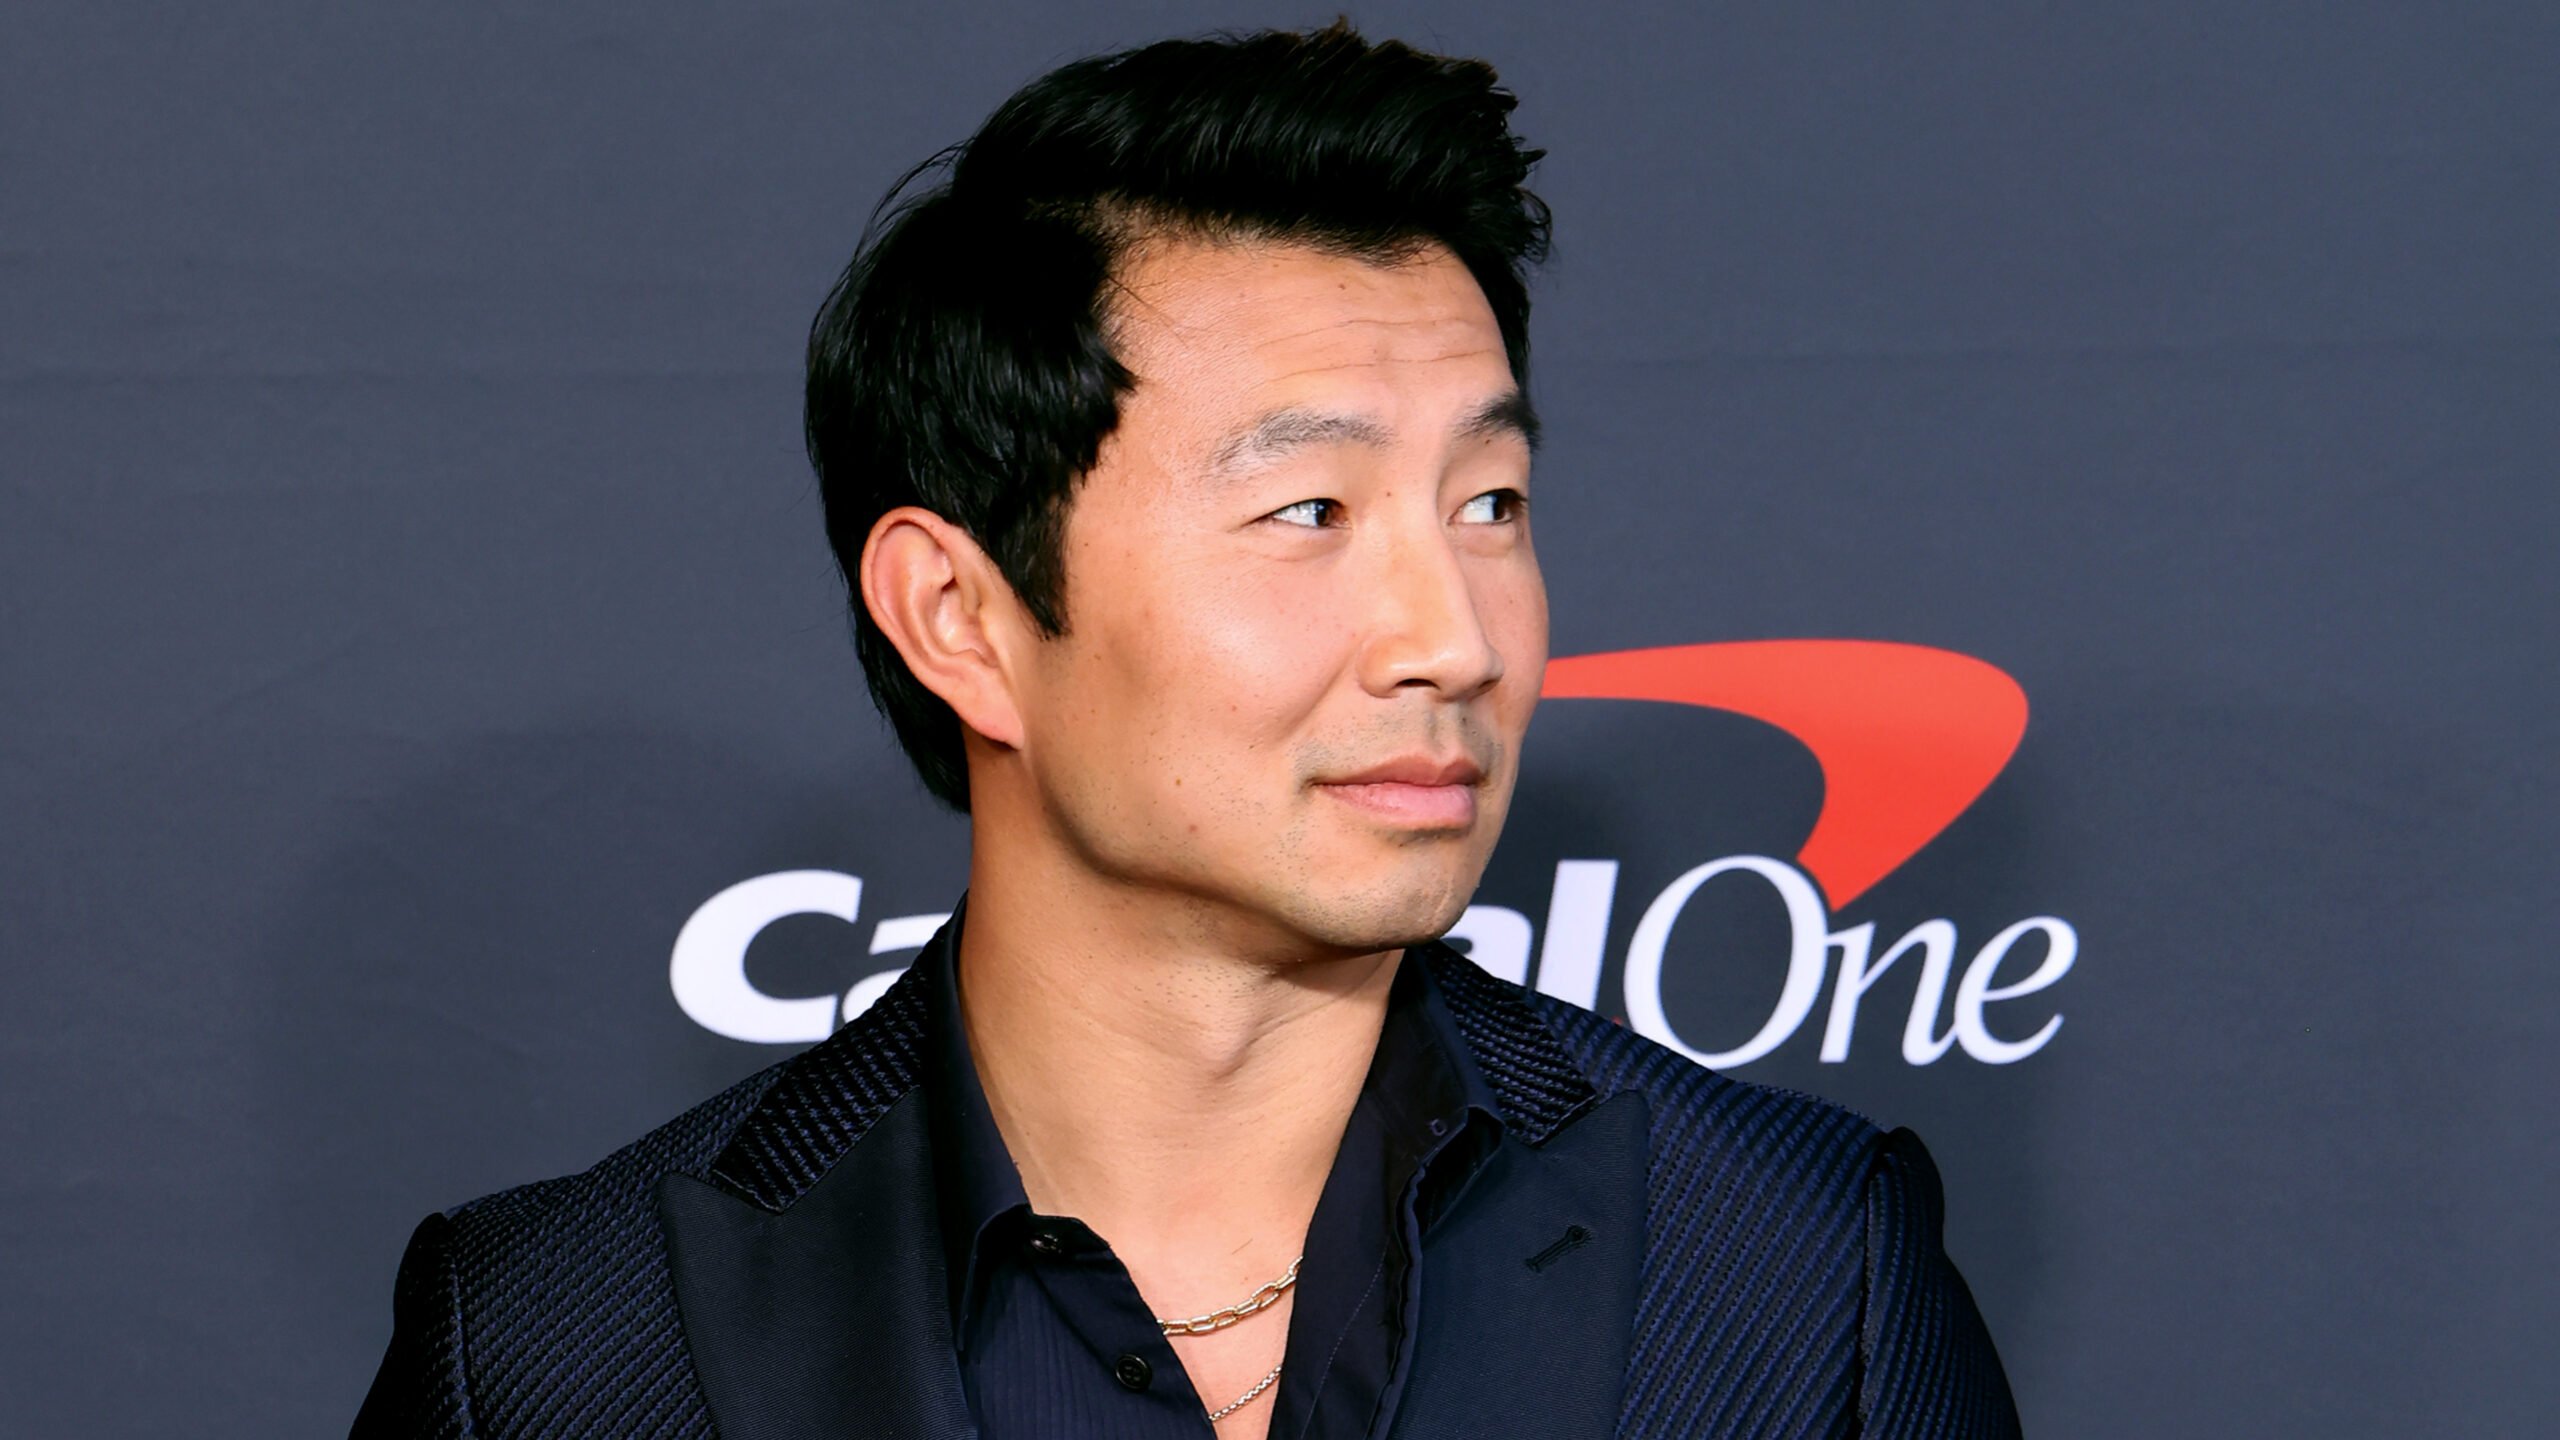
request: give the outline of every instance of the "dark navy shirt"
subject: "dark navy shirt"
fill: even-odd
[[[1116,1440],[1199,1440],[1214,1434],[1207,1412],[1239,1397],[1197,1395],[1168,1341],[1109,1243],[1075,1218],[1035,1213],[983,1094],[959,1012],[956,927],[950,944],[933,949],[935,998],[925,1074],[954,1336],[965,1393],[983,1438],[1109,1436]],[[1405,1384],[1420,1297],[1418,1258],[1434,1217],[1456,1198],[1502,1138],[1501,1112],[1419,963],[1399,963],[1379,1044],[1313,1217],[1295,1295],[1269,1432],[1275,1440],[1385,1435]]]

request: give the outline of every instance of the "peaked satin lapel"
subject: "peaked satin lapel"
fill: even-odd
[[[781,1213],[774,1213],[711,1184],[676,1173],[660,1182],[659,1205],[669,1236],[678,1303],[697,1375],[722,1440],[778,1440],[809,1436],[956,1439],[973,1434],[952,1352],[943,1261],[930,1194],[931,1153],[921,1094],[912,1091],[870,1127],[851,1154]]]
[[[1398,1436],[1536,1434],[1542,1437],[1608,1436],[1618,1421],[1648,1228],[1649,1110],[1641,1094],[1624,1092],[1604,1100],[1517,986],[1494,977],[1437,942],[1419,952],[1479,1075],[1498,1098],[1508,1131],[1504,1142],[1430,1230],[1423,1248],[1419,1312],[1410,1382],[1393,1431]]]
[[[1535,1434],[1545,1440],[1610,1436],[1619,1416],[1646,1234],[1650,1115],[1644,1097],[1630,1091],[1578,1113],[1536,1146],[1506,1139],[1425,1238],[1411,1378],[1392,1434],[1400,1437]]]
[[[950,1440],[973,1435],[953,1352],[925,1099],[917,1087],[925,1034],[926,964],[951,933],[947,925],[912,969],[860,1017],[790,1063],[703,1176],[669,1174],[657,1190],[687,1347],[721,1440],[796,1440],[809,1436]]]

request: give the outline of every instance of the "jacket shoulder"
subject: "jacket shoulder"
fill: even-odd
[[[749,1076],[618,1149],[583,1171],[516,1186],[474,1199],[443,1212],[457,1239],[501,1246],[512,1239],[538,1239],[545,1231],[578,1224],[582,1218],[619,1214],[653,1205],[656,1185],[666,1174],[705,1170],[796,1057],[791,1057]]]
[[[466,1409],[472,1424],[457,1434],[538,1437],[548,1440],[630,1434],[708,1440],[712,1432],[686,1357],[667,1253],[656,1211],[657,1184],[671,1172],[705,1170],[791,1062],[787,1060],[730,1087],[579,1173],[499,1191],[429,1218],[402,1271],[432,1263],[441,1279],[440,1317],[451,1359],[436,1406]],[[402,1351],[397,1333],[387,1374]]]

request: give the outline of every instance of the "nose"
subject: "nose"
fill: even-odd
[[[1488,633],[1465,561],[1444,530],[1435,524],[1378,548],[1370,590],[1377,598],[1372,610],[1369,639],[1361,655],[1360,676],[1363,687],[1382,698],[1418,686],[1457,701],[1472,698],[1493,686],[1504,675],[1504,660]]]

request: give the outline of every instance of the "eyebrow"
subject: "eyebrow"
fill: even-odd
[[[1348,443],[1382,449],[1393,441],[1393,430],[1371,416],[1291,406],[1268,412],[1249,426],[1220,442],[1213,451],[1207,469],[1213,477],[1229,478],[1272,465],[1298,450],[1317,445]],[[1451,428],[1453,438],[1463,441],[1515,435],[1534,451],[1540,437],[1539,423],[1526,395],[1515,388],[1478,405]]]
[[[1539,420],[1525,393],[1514,388],[1480,406],[1461,421],[1455,432],[1460,439],[1490,439],[1506,433],[1516,436],[1534,452],[1538,446],[1541,434]]]

